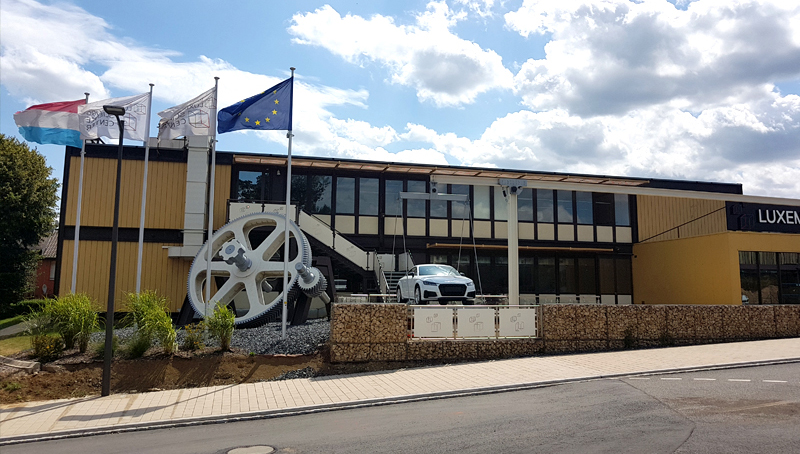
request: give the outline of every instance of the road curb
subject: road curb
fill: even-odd
[[[362,400],[361,401],[314,405],[293,409],[271,410],[241,413],[234,415],[207,416],[168,421],[159,421],[110,426],[102,428],[77,429],[41,434],[33,434],[0,438],[0,446],[101,435],[161,429],[177,428],[198,425],[219,424],[311,414],[331,411],[371,407],[458,397],[465,397],[540,388],[563,384],[624,377],[684,372],[715,370],[796,363],[800,362],[800,357],[786,359],[753,361],[678,368],[672,368],[614,374],[607,374],[532,382],[492,386],[477,388]]]

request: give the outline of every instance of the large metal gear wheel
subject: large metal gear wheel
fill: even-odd
[[[189,302],[200,317],[206,317],[205,284],[207,269],[207,248],[212,247],[211,274],[216,282],[225,281],[215,290],[209,301],[226,306],[233,303],[236,308],[236,326],[240,328],[258,326],[273,319],[283,300],[283,291],[274,296],[269,280],[282,282],[284,271],[284,261],[278,258],[284,248],[285,217],[279,214],[257,213],[238,218],[221,227],[199,251],[193,262],[189,273],[188,284]],[[297,264],[310,267],[312,259],[310,243],[297,225],[289,220],[289,233],[295,240],[297,252],[288,262],[289,284],[288,303],[292,304],[301,293],[297,283]],[[268,228],[272,229],[263,241],[255,245],[251,244],[251,232],[259,228]],[[209,311],[213,310],[213,305],[209,305]]]

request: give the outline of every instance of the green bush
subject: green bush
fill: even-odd
[[[140,331],[132,339],[127,345],[125,350],[126,356],[130,359],[135,359],[140,358],[152,347],[152,337]]]
[[[32,300],[25,300],[14,303],[11,304],[9,308],[9,316],[18,315],[24,315],[33,312],[40,311],[48,299],[34,299]]]
[[[80,353],[85,353],[87,349],[90,335],[94,331],[98,329],[99,325],[97,313],[94,309],[95,305],[88,295],[80,293],[76,294],[69,294],[53,299],[47,299],[42,306],[42,311],[50,317],[54,324],[54,328],[62,337],[67,349],[73,348],[77,341]]]
[[[101,342],[95,343],[93,349],[96,357],[100,359],[105,359],[105,341]],[[119,339],[117,335],[112,335],[112,357],[114,357],[119,350]]]
[[[228,307],[216,304],[212,315],[206,319],[206,324],[212,337],[218,339],[222,350],[228,350],[230,347],[231,340],[234,329],[235,315]]]
[[[156,339],[166,353],[173,353],[176,348],[176,333],[169,312],[168,300],[152,291],[146,291],[138,294],[130,293],[127,297],[127,307],[129,311],[129,316],[137,328],[137,337],[146,338],[150,346]],[[144,340],[140,340],[142,345],[146,344]]]
[[[203,340],[205,328],[205,324],[201,321],[197,323],[184,326],[184,336],[181,344],[181,348],[186,351],[190,351],[201,350],[205,348],[205,345]]]
[[[35,335],[31,339],[31,344],[34,352],[34,356],[42,362],[49,362],[55,360],[60,356],[64,349],[65,344],[60,335],[51,334]]]

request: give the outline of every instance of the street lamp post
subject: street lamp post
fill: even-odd
[[[102,381],[102,388],[101,395],[107,397],[110,393],[111,361],[113,352],[112,349],[114,314],[115,283],[116,277],[116,263],[118,235],[120,188],[123,147],[124,121],[119,117],[125,114],[125,107],[106,105],[102,107],[107,114],[115,116],[119,127],[119,144],[118,149],[114,212],[112,233],[111,256],[108,300],[107,307],[104,363]]]

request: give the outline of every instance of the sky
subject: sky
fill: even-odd
[[[91,101],[143,93],[154,83],[151,137],[157,133],[157,112],[187,101],[213,86],[219,76],[219,109],[264,90],[290,76],[290,67],[296,67],[292,155],[654,178],[742,183],[745,195],[800,198],[800,2],[780,0],[596,0],[290,1],[139,1],[129,2],[2,0],[0,4],[0,133],[20,138],[12,114],[33,104],[81,99],[89,92]],[[218,135],[217,150],[287,154],[285,131],[241,131]],[[34,145],[43,153],[57,178],[63,175],[64,146]]]

